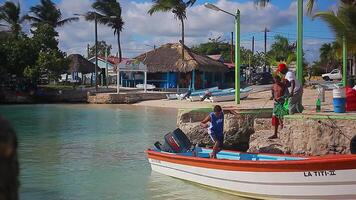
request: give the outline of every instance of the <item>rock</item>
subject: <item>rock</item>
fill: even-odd
[[[266,130],[270,130],[272,129],[271,122],[271,118],[255,118],[254,123],[254,127],[255,131]]]
[[[349,138],[356,134],[353,132],[356,128],[356,123],[352,120],[319,119],[312,119],[308,118],[306,119],[285,119],[285,128],[281,132],[281,139],[282,143],[290,149],[291,154],[314,155],[339,154],[346,154],[350,153],[350,142]]]
[[[224,132],[225,138],[224,144],[224,148],[232,150],[236,150],[245,152],[249,149],[250,137],[254,132],[254,119],[252,116],[246,115],[241,115],[225,114]]]
[[[254,121],[253,117],[246,115],[242,115],[224,114],[224,138],[225,136],[224,144],[224,148],[227,149],[243,151],[247,151],[249,147],[250,135],[254,133],[253,125]],[[208,112],[185,111],[178,114],[177,123],[178,127],[184,132],[185,132],[192,142],[196,144],[200,144],[202,146],[214,146],[208,134],[207,129],[200,128],[200,122],[207,116]]]
[[[269,139],[267,138],[273,135],[273,130],[261,130],[263,131],[258,131],[254,133],[251,137],[250,148],[249,146],[248,152],[253,153],[260,153],[279,154],[288,154],[289,152],[288,148],[285,146],[279,138],[275,139]]]

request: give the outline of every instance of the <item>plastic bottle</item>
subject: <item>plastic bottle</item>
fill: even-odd
[[[321,112],[321,100],[318,98],[316,102],[316,112]]]

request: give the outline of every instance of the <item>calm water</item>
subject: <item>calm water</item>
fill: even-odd
[[[168,177],[151,171],[148,163],[144,154],[144,150],[152,145],[156,140],[162,140],[164,133],[175,128],[176,124],[176,111],[141,107],[102,105],[21,105],[17,106],[0,106],[0,113],[11,121],[17,132],[20,144],[19,150],[21,169],[21,200],[78,199],[88,200],[109,199],[225,199],[239,199],[237,197],[207,188],[188,182]]]

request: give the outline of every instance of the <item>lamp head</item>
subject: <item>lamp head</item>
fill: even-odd
[[[210,3],[205,3],[204,6],[209,9],[215,10],[216,11],[220,11],[221,9],[214,5]]]

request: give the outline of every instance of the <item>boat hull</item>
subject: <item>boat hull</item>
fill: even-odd
[[[235,94],[231,94],[229,95],[223,95],[217,96],[213,96],[209,98],[209,101],[214,103],[215,102],[233,101],[235,100]],[[240,100],[243,99],[247,98],[249,94],[248,92],[240,93]]]
[[[229,191],[241,196],[259,199],[356,199],[356,157],[352,161],[345,159],[343,163],[333,164],[319,160],[305,161],[272,161],[256,163],[252,161],[225,161],[210,159],[192,158],[187,160],[179,156],[174,159],[169,156],[161,156],[148,153],[149,160],[152,170],[170,176]],[[347,169],[349,165],[353,164],[353,168]],[[337,162],[335,160],[330,162]]]

